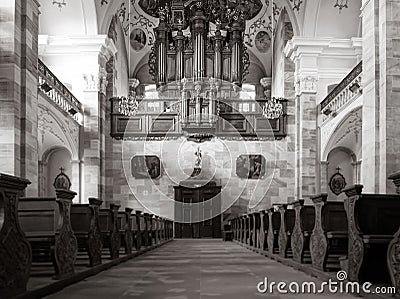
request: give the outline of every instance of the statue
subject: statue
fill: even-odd
[[[200,147],[198,147],[196,152],[193,154],[196,156],[195,161],[195,166],[193,171],[191,175],[191,177],[194,177],[199,175],[201,171],[202,158],[202,154],[200,150]]]

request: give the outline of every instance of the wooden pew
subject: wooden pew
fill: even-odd
[[[252,213],[250,214],[248,214],[248,229],[249,233],[248,240],[248,244],[250,247],[254,247],[253,239],[254,229],[254,214]]]
[[[267,240],[268,252],[271,254],[278,254],[279,252],[279,234],[281,223],[280,216],[280,212],[275,210],[277,209],[273,207],[267,210],[268,214],[268,221],[269,219],[268,228]]]
[[[349,279],[353,281],[367,281],[375,283],[389,282],[390,278],[387,266],[386,260],[389,244],[399,227],[400,219],[400,195],[394,194],[361,194],[363,185],[355,185],[343,189],[346,195],[345,206],[348,222],[348,230],[349,238],[347,264],[347,271]],[[397,248],[393,248],[391,257],[395,257]]]
[[[165,241],[166,240],[165,231],[165,218],[161,217],[161,230],[160,228],[161,241]]]
[[[295,211],[291,208],[289,209],[287,204],[279,205],[280,219],[281,223],[280,224],[280,228],[278,240],[279,244],[279,253],[281,257],[288,258],[292,258],[291,237],[295,222]]]
[[[4,210],[0,215],[0,223],[2,224],[0,232],[0,267],[2,274],[0,277],[0,294],[5,298],[11,298],[26,291],[26,286],[29,278],[32,258],[31,247],[21,228],[18,213],[19,201],[30,181],[6,174],[0,173],[0,210]]]
[[[130,220],[131,224],[131,231],[132,245],[136,250],[140,250],[140,248],[137,238],[138,240],[138,233],[140,236],[140,230],[137,226],[141,224],[139,223],[138,222],[136,211],[135,214],[131,214]]]
[[[132,246],[133,240],[132,240],[131,219],[131,213],[133,209],[129,208],[125,208],[125,211],[122,211],[118,212],[118,226],[120,237],[121,242],[120,243],[123,248],[124,246],[125,254],[131,254],[132,252]]]
[[[157,215],[155,216],[156,230],[155,238],[155,242],[158,246],[161,242],[161,218]]]
[[[104,247],[108,247],[109,249],[111,259],[115,259],[119,257],[120,245],[121,240],[120,239],[120,235],[118,227],[118,212],[120,205],[115,204],[111,203],[109,209],[100,209],[99,214],[99,220],[101,232],[103,236],[103,243]]]
[[[99,221],[99,211],[102,201],[95,198],[89,198],[89,204],[72,204],[71,209],[71,225],[78,242],[78,249],[84,250],[87,252],[89,259],[89,266],[92,267],[102,263],[101,255],[103,244]]]
[[[312,263],[313,267],[325,271],[334,271],[340,269],[340,264],[339,257],[347,255],[348,244],[347,219],[343,202],[335,201],[327,201],[327,194],[324,193],[311,198],[315,207],[315,225],[310,240],[310,248]]]
[[[244,243],[248,245],[250,245],[250,217],[247,213],[245,216],[244,214],[244,230],[245,238]]]
[[[258,240],[259,240],[259,248],[262,250],[266,250],[267,248],[267,243],[268,225],[268,214],[266,214],[265,210],[261,210],[263,211],[260,211],[260,227]]]
[[[259,248],[259,243],[260,225],[260,212],[254,212],[253,215],[254,220],[253,235],[253,247],[255,248]]]
[[[144,229],[145,227],[144,235],[144,245],[147,247],[151,245],[150,230],[151,232],[151,223],[149,223],[149,216],[151,216],[147,213],[144,213],[143,217],[144,219]]]
[[[55,270],[55,279],[61,279],[74,274],[74,268],[78,246],[77,241],[71,226],[70,215],[72,200],[76,194],[74,191],[56,189],[56,198],[20,198],[20,202],[18,210],[18,215],[21,227],[25,234],[32,248],[32,262],[52,262]]]
[[[304,200],[299,200],[292,204],[295,210],[295,225],[293,229],[291,240],[291,244],[293,255],[293,259],[298,262],[303,263],[311,263],[310,242],[310,237],[314,228],[315,222],[315,210],[314,206],[308,205],[304,206]]]
[[[391,280],[394,287],[396,287],[397,293],[400,293],[400,259],[399,255],[400,249],[399,251],[400,245],[400,227],[395,234],[392,240],[389,244],[387,254],[387,263]],[[396,193],[400,195],[400,171],[392,174],[387,178],[393,182],[396,187]]]
[[[244,232],[243,216],[243,215],[238,217],[240,218],[238,219],[239,223],[239,240],[237,240],[241,243],[243,243],[244,237],[243,238]]]

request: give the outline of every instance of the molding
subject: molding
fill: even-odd
[[[102,46],[110,47],[112,48],[113,43],[109,42],[110,39],[105,35],[95,35],[73,36],[60,36],[38,35],[39,54],[40,56],[61,55],[79,55],[98,54],[102,50]]]

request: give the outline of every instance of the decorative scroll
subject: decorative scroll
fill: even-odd
[[[295,223],[292,234],[291,239],[291,244],[293,255],[293,259],[298,262],[302,263],[303,262],[304,242],[305,244],[304,236],[302,231],[301,222],[301,216],[302,204],[296,204],[294,205],[295,213]]]
[[[74,274],[74,266],[78,247],[77,240],[72,229],[70,218],[70,213],[72,201],[76,193],[71,191],[65,190],[56,190],[57,197],[56,201],[59,207],[61,223],[61,226],[59,230],[56,235],[54,249],[54,266],[56,274],[55,278],[60,279]]]
[[[387,257],[387,261],[389,273],[391,278],[392,284],[396,289],[398,294],[399,292],[400,294],[400,228],[395,234],[393,240],[389,243]]]
[[[112,216],[112,227],[110,239],[110,253],[111,259],[115,259],[119,257],[120,245],[121,239],[120,241],[120,236],[118,228],[118,210],[120,206],[115,204],[110,204],[110,208]]]
[[[310,238],[310,248],[312,263],[313,266],[318,269],[323,270],[327,255],[328,243],[322,227],[322,209],[325,203],[325,202],[321,200],[316,200],[318,201],[314,201],[315,209],[315,225],[314,229]]]
[[[26,287],[29,277],[32,258],[31,249],[30,245],[20,227],[18,217],[18,201],[26,187],[30,182],[26,180],[4,174],[0,174],[0,205],[4,210],[4,217],[0,233],[0,293],[5,298],[9,298],[26,291]]]
[[[361,236],[360,238],[361,232],[358,228],[355,217],[355,207],[356,201],[360,198],[362,189],[355,188],[353,189],[347,189],[346,192],[347,197],[345,200],[344,206],[346,211],[348,222],[348,270],[347,268],[348,279],[351,281],[359,281],[359,273],[363,262],[364,256],[364,246]]]

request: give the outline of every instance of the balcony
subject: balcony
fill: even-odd
[[[70,117],[80,125],[82,125],[83,119],[83,112],[82,105],[69,90],[47,67],[39,58],[38,62],[39,82],[39,92],[43,93],[48,100],[54,104],[60,110]]]
[[[323,114],[323,122],[324,122],[333,117],[334,117],[349,104],[358,98],[362,93],[362,60],[355,67],[328,95],[320,104],[321,113]]]

